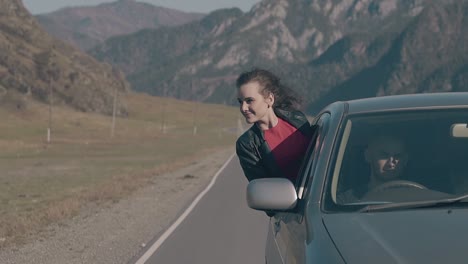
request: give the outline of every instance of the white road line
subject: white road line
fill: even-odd
[[[161,236],[134,264],[144,264],[158,249],[164,242],[172,233],[184,220],[190,213],[198,203],[206,194],[212,187],[220,174],[234,157],[235,152],[223,165],[218,171],[213,178],[210,183],[196,198],[190,205],[182,215],[167,229]]]

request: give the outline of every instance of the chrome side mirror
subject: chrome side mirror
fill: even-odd
[[[265,211],[281,211],[293,209],[296,205],[298,200],[297,193],[293,184],[290,180],[283,178],[264,178],[260,179],[257,179],[250,182],[247,187],[247,202],[249,207],[253,209]]]
[[[451,130],[450,132],[452,137],[459,138],[468,138],[468,124],[458,123],[460,124],[454,124],[451,126]]]

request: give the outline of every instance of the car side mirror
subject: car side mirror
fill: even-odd
[[[263,178],[251,181],[248,185],[246,195],[248,206],[253,209],[265,211],[284,211],[294,209],[298,200],[297,193],[294,184],[290,180],[283,178]]]
[[[453,124],[451,127],[451,136],[457,138],[468,138],[468,124],[458,123],[460,124]]]

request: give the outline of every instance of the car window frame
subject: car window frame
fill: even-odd
[[[307,201],[310,195],[310,189],[312,181],[313,181],[318,162],[317,162],[323,148],[322,147],[326,139],[329,130],[331,118],[331,112],[325,112],[317,116],[314,120],[315,131],[310,144],[306,153],[307,160],[303,164],[300,171],[301,179],[301,184],[299,184],[297,188],[298,200],[303,201]]]

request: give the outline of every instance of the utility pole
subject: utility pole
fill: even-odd
[[[194,115],[193,120],[193,135],[196,135],[197,133],[197,116],[198,108],[198,104],[196,101],[195,103]]]
[[[162,116],[161,117],[161,131],[164,135],[166,132],[166,119],[165,121],[166,115],[166,98],[161,97],[163,101],[161,107],[162,108],[161,111]]]
[[[195,136],[197,133],[197,121],[198,103],[195,98],[195,94],[193,88],[193,80],[191,80],[191,84],[190,82],[192,95],[192,100],[195,104],[193,114],[193,135]]]
[[[48,99],[49,103],[47,137],[47,144],[51,143],[52,120],[53,95],[53,89],[54,81],[58,78],[56,70],[57,65],[54,64],[54,51],[55,47],[54,45],[47,50],[44,55],[45,57],[42,65],[44,69],[45,79],[48,85]]]
[[[47,140],[48,145],[51,141],[51,137],[52,121],[52,112],[53,96],[52,81],[50,76],[49,79],[50,77],[48,84],[49,82],[49,109],[48,120],[47,139]]]
[[[117,99],[117,89],[118,88],[114,87],[113,105],[112,125],[111,128],[111,138],[115,137],[114,136],[115,126],[116,117]]]

